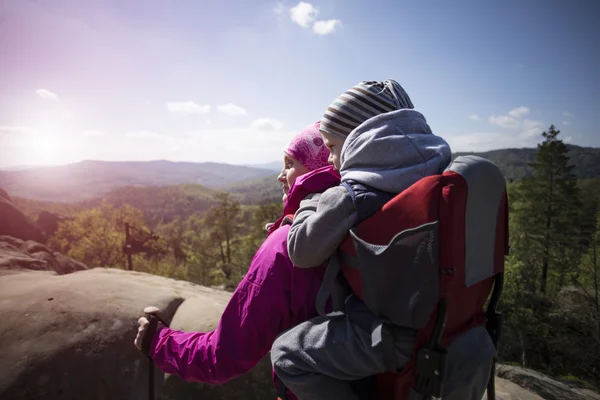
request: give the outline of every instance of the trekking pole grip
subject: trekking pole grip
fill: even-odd
[[[149,400],[154,400],[155,396],[154,373],[154,364],[149,352],[151,344],[155,334],[158,323],[159,322],[168,327],[168,325],[159,315],[159,309],[153,306],[144,308],[144,313],[149,322],[146,332],[142,340],[142,350],[149,360],[149,377],[148,375],[149,383],[148,392]]]

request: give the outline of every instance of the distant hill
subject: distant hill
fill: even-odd
[[[0,186],[13,196],[42,200],[61,201],[78,201],[103,196],[113,189],[128,186],[168,186],[182,184],[197,184],[210,188],[218,188],[236,181],[242,181],[272,175],[272,170],[226,164],[210,163],[174,162],[161,160],[146,162],[120,162],[86,161],[62,166],[44,167],[15,171],[0,171]]]
[[[468,153],[464,152],[453,154],[453,158],[462,155],[473,154],[488,159],[498,165],[503,172],[506,178],[510,180],[519,180],[525,177],[532,176],[533,170],[528,164],[535,161],[537,148],[526,148],[518,149],[505,149],[474,153]],[[575,166],[574,171],[575,175],[579,178],[600,178],[600,148],[583,147],[571,145],[567,145],[569,150],[570,162]]]
[[[221,190],[229,192],[240,196],[241,202],[245,204],[256,204],[264,200],[269,201],[281,201],[283,193],[281,183],[277,181],[278,173],[272,173],[271,175],[233,183],[222,187]]]
[[[125,187],[114,189],[101,198],[90,200],[83,202],[86,207],[96,206],[104,199],[115,206],[127,204],[142,211],[145,219],[151,227],[161,222],[169,222],[178,217],[184,219],[195,213],[203,213],[216,204],[213,197],[218,191],[200,185],[190,184],[172,186],[154,187]]]
[[[161,223],[168,223],[178,217],[184,219],[196,213],[203,213],[216,204],[213,196],[221,191],[194,184],[183,184],[170,186],[134,186],[121,187],[112,190],[103,196],[72,202],[62,202],[30,199],[16,196],[12,197],[13,204],[22,212],[35,220],[42,211],[46,211],[65,216],[70,216],[81,210],[96,207],[104,200],[117,207],[126,204],[142,211],[146,221],[151,227],[155,227]],[[277,202],[281,200],[281,185],[276,187],[277,194],[269,193],[261,199],[261,193],[259,187],[253,183],[246,192],[242,191],[232,192],[232,196],[238,200],[244,205],[252,205],[257,204],[263,199]],[[262,180],[270,183],[274,178],[270,177]],[[256,178],[259,182],[262,178]]]
[[[26,215],[35,219],[43,210],[66,216],[70,216],[81,210],[96,207],[104,200],[117,207],[126,204],[142,211],[145,219],[151,227],[157,226],[161,222],[167,223],[178,217],[185,219],[192,214],[205,212],[216,203],[213,196],[219,191],[195,184],[180,184],[182,185],[164,186],[158,187],[154,186],[140,187],[127,186],[114,189],[103,196],[74,202],[58,202],[39,200],[34,200],[15,196],[12,199],[15,206]]]
[[[282,194],[281,185],[276,179],[278,174],[273,169],[279,162],[261,164],[272,169],[213,163],[199,163],[160,161],[144,162],[112,162],[87,161],[58,167],[48,167],[17,171],[0,171],[0,187],[14,197],[41,200],[77,202],[84,200],[94,201],[105,196],[112,201],[119,202],[122,195],[127,198],[170,195],[177,196],[186,196],[196,190],[211,198],[213,190],[228,191],[235,194],[243,204],[255,204],[263,200],[280,201]],[[499,166],[508,180],[518,180],[531,175],[533,171],[528,164],[535,160],[536,148],[525,148],[523,149],[506,149],[475,153],[455,153],[453,157],[468,154],[475,154],[491,160]],[[569,145],[569,154],[575,167],[574,172],[578,178],[600,178],[600,148],[589,148]],[[179,187],[179,189],[165,189],[167,192],[149,190],[145,191],[143,187],[163,187]],[[146,200],[136,199],[138,203]],[[138,186],[141,190],[133,190]]]
[[[282,168],[282,161],[273,161],[271,162],[259,164],[247,165],[250,167],[256,168],[265,169],[273,171],[280,172]]]

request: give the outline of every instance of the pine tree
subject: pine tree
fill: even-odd
[[[534,170],[534,176],[523,180],[516,200],[520,203],[517,213],[517,220],[523,235],[520,250],[526,264],[540,278],[536,279],[530,275],[529,285],[539,282],[539,291],[544,297],[547,293],[550,278],[556,278],[556,290],[566,284],[566,278],[581,252],[579,244],[579,208],[580,204],[576,177],[572,171],[574,166],[569,164],[568,148],[558,137],[560,132],[552,124],[547,132],[542,133],[544,141],[538,145],[536,159],[531,165]]]

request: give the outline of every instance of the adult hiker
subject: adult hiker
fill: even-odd
[[[148,332],[149,321],[144,317],[139,319],[139,327],[135,343],[136,347],[141,350],[143,341],[149,344],[147,354],[162,371],[178,375],[184,379],[214,384],[221,384],[250,370],[268,353],[275,338],[282,332],[316,315],[315,298],[323,277],[323,267],[306,270],[294,268],[287,254],[287,238],[289,224],[282,224],[285,215],[294,213],[307,191],[322,191],[339,183],[339,175],[327,165],[329,153],[319,133],[320,122],[316,122],[304,129],[294,137],[284,151],[284,166],[278,180],[282,183],[285,201],[284,215],[269,228],[269,234],[258,250],[247,273],[234,292],[215,330],[208,332],[182,332],[158,324],[155,332]],[[309,175],[311,179],[303,179]]]
[[[387,393],[380,398],[414,399],[437,398],[480,400],[487,384],[494,352],[493,342],[483,326],[483,305],[495,272],[493,263],[496,247],[500,256],[505,237],[495,228],[505,188],[504,178],[498,168],[486,160],[464,160],[451,165],[451,150],[446,141],[433,134],[423,115],[415,110],[409,96],[395,80],[360,82],[335,99],[323,116],[320,129],[335,168],[341,172],[341,184],[320,193],[310,194],[301,203],[288,234],[288,250],[291,260],[298,269],[313,269],[330,260],[324,279],[327,283],[341,271],[351,289],[341,299],[342,313],[320,316],[300,324],[279,336],[273,344],[271,355],[274,371],[283,384],[301,400],[339,399],[358,400],[359,396],[349,383],[362,378],[397,372],[402,375],[427,335],[435,338],[423,358],[425,367],[419,370],[424,380],[417,379],[415,388],[422,396],[412,393],[408,398],[406,389]],[[482,271],[465,271],[462,279],[450,280],[465,264],[464,260],[445,260],[451,248],[465,248],[463,219],[467,193],[469,197],[469,223],[479,216],[483,219],[475,234],[468,232],[469,258],[481,255],[484,262],[475,262]],[[446,353],[438,347],[444,332],[447,302],[452,306],[448,323],[450,332],[460,336],[446,365]],[[426,328],[438,309],[440,317],[432,334]],[[442,383],[447,376],[451,382],[443,392]],[[480,247],[476,240],[490,240]],[[468,299],[471,304],[463,305],[459,299]],[[452,169],[465,172],[464,179]]]

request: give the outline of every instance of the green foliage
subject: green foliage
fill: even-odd
[[[221,189],[236,195],[238,195],[242,204],[257,204],[263,202],[277,203],[281,202],[283,193],[282,190],[282,185],[277,180],[277,174],[267,176],[239,182],[235,182],[224,187]]]
[[[597,260],[600,225],[598,221],[598,188],[600,184],[597,180],[577,181],[573,172],[575,168],[569,161],[567,146],[558,139],[559,132],[552,126],[543,135],[544,140],[538,147],[535,159],[531,163],[532,175],[522,181],[509,184],[511,254],[506,261],[506,274],[503,306],[505,326],[499,354],[503,362],[513,362],[558,376],[575,376],[599,384],[598,375],[600,368],[600,318],[598,293],[600,270]]]
[[[57,232],[49,240],[49,246],[82,262],[91,267],[124,267],[125,259],[121,250],[125,240],[124,224],[127,222],[143,230],[145,226],[141,211],[125,205],[119,208],[114,207],[104,201],[99,207],[82,211],[72,219],[60,223]]]
[[[537,292],[531,285],[537,284],[542,295],[546,295],[549,278],[559,289],[565,284],[570,273],[566,268],[576,262],[581,255],[582,250],[579,246],[578,237],[580,226],[580,203],[576,177],[572,174],[573,166],[568,164],[567,147],[557,137],[559,133],[552,125],[549,130],[541,135],[546,139],[538,147],[536,159],[531,165],[535,172],[534,176],[523,180],[515,193],[514,200],[519,208],[515,216],[515,221],[519,227],[522,235],[515,244],[515,251],[520,255],[520,259],[527,265],[528,274],[524,278],[532,291]]]
[[[214,195],[220,192],[198,185],[187,184],[183,185],[158,187],[124,187],[113,190],[102,199],[118,207],[127,204],[143,211],[144,218],[151,227],[155,227],[163,223],[168,223],[177,218],[186,218],[191,215],[200,212],[205,212],[215,204]],[[97,199],[85,202],[82,204],[95,205],[101,202]]]
[[[64,216],[71,216],[87,208],[84,204],[78,203],[71,203],[47,201],[34,200],[26,198],[12,196],[11,199],[12,204],[24,214],[29,217],[35,220],[42,211],[45,211]]]

